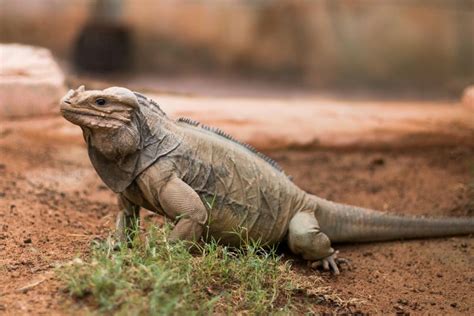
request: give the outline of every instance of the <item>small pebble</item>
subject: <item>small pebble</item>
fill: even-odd
[[[381,166],[385,165],[385,160],[382,158],[376,158],[371,161],[371,165],[376,166]]]
[[[397,301],[399,304],[406,305],[408,304],[408,301],[405,299],[398,299],[398,301]]]

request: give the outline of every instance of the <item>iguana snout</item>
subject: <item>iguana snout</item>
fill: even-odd
[[[61,100],[60,105],[61,114],[68,120],[74,124],[95,129],[117,129],[131,122],[131,114],[134,109],[138,108],[138,100],[133,92],[124,88],[114,87],[103,90],[92,90],[86,91],[83,85],[77,89],[69,91]]]

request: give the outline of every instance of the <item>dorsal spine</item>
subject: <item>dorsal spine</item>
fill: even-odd
[[[196,126],[200,125],[200,122],[187,118],[181,117],[179,118],[178,118],[177,122],[181,122],[185,123],[189,125]]]
[[[268,163],[273,167],[279,171],[284,173],[283,169],[279,166],[277,162],[265,155],[256,150],[253,146],[239,141],[232,137],[232,136],[217,128],[204,125],[197,121],[189,118],[181,117],[175,122],[180,123],[184,123],[192,126],[201,128],[223,137],[245,148],[254,154]],[[136,92],[134,92],[138,99],[139,103],[146,106],[152,110],[162,115],[166,116],[166,114],[154,100]]]
[[[204,125],[199,122],[188,118],[182,117],[177,120],[178,123],[184,123],[192,126],[201,128],[223,137],[245,148],[253,153],[268,163],[273,167],[279,171],[283,173],[283,169],[279,166],[277,162],[265,155],[259,152],[259,151],[249,144],[240,142],[230,135],[218,128],[208,126]]]

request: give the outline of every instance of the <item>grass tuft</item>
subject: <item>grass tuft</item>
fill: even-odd
[[[249,243],[240,249],[232,249],[219,245],[215,242],[195,245],[194,254],[189,251],[189,244],[181,243],[170,244],[167,239],[170,227],[157,228],[152,225],[141,239],[135,238],[132,247],[122,246],[114,250],[109,241],[94,242],[89,260],[76,260],[70,265],[60,268],[59,275],[66,285],[67,291],[77,301],[85,302],[88,306],[100,313],[135,314],[174,314],[244,313],[261,314],[298,311],[311,313],[318,304],[338,308],[347,307],[347,302],[334,295],[329,288],[321,286],[322,280],[315,276],[299,275],[291,270],[289,261],[283,261],[274,249],[263,248],[257,243]]]

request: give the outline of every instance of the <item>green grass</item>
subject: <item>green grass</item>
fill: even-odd
[[[152,225],[150,229],[134,240],[132,247],[122,246],[116,250],[106,241],[94,243],[89,257],[86,261],[76,260],[72,264],[60,268],[59,273],[60,277],[66,285],[67,291],[76,301],[83,302],[95,313],[136,315],[161,314],[183,315],[218,313],[245,313],[258,314],[300,312],[310,312],[322,304],[336,309],[346,307],[349,303],[335,296],[328,287],[323,287],[321,279],[314,275],[307,276],[292,271],[289,261],[285,261],[272,249],[263,249],[257,244],[251,243],[238,250],[221,246],[214,242],[197,245],[191,253],[185,243],[169,244],[166,237],[169,232],[169,225],[159,229]]]

